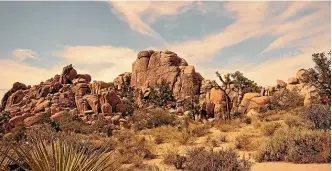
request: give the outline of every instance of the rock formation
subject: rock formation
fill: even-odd
[[[132,73],[127,72],[122,74],[115,78],[113,82],[95,81],[91,82],[91,76],[87,74],[78,74],[71,64],[63,68],[62,73],[37,85],[29,86],[18,82],[14,83],[12,87],[4,96],[1,101],[0,116],[2,111],[9,113],[9,125],[13,127],[23,123],[27,127],[39,122],[43,118],[45,114],[54,120],[59,120],[65,112],[76,113],[86,121],[90,122],[99,117],[102,116],[111,121],[128,127],[128,122],[123,120],[121,114],[127,111],[124,101],[123,90],[130,90],[135,94],[136,102],[139,107],[143,107],[143,100],[149,96],[149,89],[165,80],[168,83],[177,102],[181,101],[190,97],[198,97],[202,109],[206,110],[208,117],[213,117],[220,118],[224,117],[226,96],[221,90],[214,88],[212,81],[204,79],[199,73],[182,58],[175,53],[167,50],[161,51],[146,50],[138,53],[137,58],[132,65]],[[260,93],[246,93],[243,97],[233,91],[229,95],[233,102],[239,112],[244,113],[250,111],[252,113],[269,104],[274,93],[279,90],[286,88],[291,90],[298,89],[301,95],[305,97],[304,104],[307,105],[314,103],[317,98],[317,94],[312,87],[307,87],[302,84],[303,74],[307,71],[302,69],[297,72],[296,76],[288,79],[288,84],[281,80],[277,80],[276,85],[264,88]],[[177,107],[176,102],[168,102],[170,107]],[[183,109],[180,105],[176,112],[184,113]]]
[[[125,112],[125,109],[119,96],[116,92],[117,90],[113,83],[108,83],[101,81],[95,81],[90,84],[91,76],[87,74],[78,74],[71,64],[64,67],[61,75],[56,75],[52,78],[31,87],[18,82],[14,83],[12,88],[2,97],[0,115],[2,115],[1,112],[8,112],[10,117],[9,124],[13,127],[22,124],[29,126],[39,122],[44,117],[49,115],[52,120],[59,120],[64,113],[70,111],[73,113],[78,113],[83,116],[91,111],[95,114],[102,113],[106,115],[112,116],[114,112]],[[118,87],[123,87],[124,82],[128,82],[128,78],[126,77],[123,82],[116,82]]]
[[[151,50],[147,51],[142,51],[138,53],[137,58],[132,67],[131,81],[130,84],[132,88],[144,90],[157,84],[162,82],[163,80],[167,82],[170,86],[173,92],[173,96],[178,99],[183,98],[194,95],[199,95],[200,91],[201,82],[203,79],[201,75],[197,72],[193,66],[188,66],[188,63],[182,58],[178,57],[176,53],[167,50],[161,51],[154,51]]]

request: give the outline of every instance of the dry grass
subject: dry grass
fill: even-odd
[[[271,123],[266,123],[261,127],[261,131],[264,136],[272,136],[276,130],[282,126],[281,123],[277,122],[269,122]]]
[[[235,147],[240,150],[244,150],[247,151],[251,150],[252,146],[251,135],[249,134],[243,133],[239,135],[235,138]]]
[[[219,137],[219,141],[223,143],[227,143],[228,142],[228,138],[226,134],[221,134]]]

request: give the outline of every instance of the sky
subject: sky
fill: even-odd
[[[145,49],[162,50],[166,49],[176,53],[196,69],[205,79],[216,79],[215,72],[225,73],[239,71],[262,86],[275,85],[277,79],[286,80],[290,77],[294,77],[299,69],[313,67],[311,54],[321,52],[328,52],[331,48],[331,2],[311,2],[307,1],[299,2],[211,2],[201,1],[157,2],[110,2],[106,1],[76,2],[41,2],[0,2],[0,98],[17,81],[30,85],[35,85],[60,73],[65,65],[72,64],[81,73],[87,73],[91,75],[93,80],[112,81],[115,77],[124,72],[131,72],[131,68],[138,52]]]

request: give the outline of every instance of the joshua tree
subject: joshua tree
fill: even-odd
[[[236,73],[227,73],[224,77],[224,78],[218,73],[220,72],[216,72],[217,77],[218,77],[222,84],[221,86],[219,85],[214,81],[213,82],[215,88],[219,89],[225,94],[226,100],[226,119],[231,119],[231,113],[233,106],[237,107],[240,103],[242,99],[244,94],[250,92],[259,92],[261,88],[253,81],[245,77],[244,77],[242,73],[238,71],[234,72]],[[235,97],[231,98],[231,93],[233,92],[237,93]]]

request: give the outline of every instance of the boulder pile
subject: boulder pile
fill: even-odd
[[[0,114],[9,113],[9,121],[10,127],[14,127],[20,124],[24,124],[24,126],[28,127],[40,122],[45,116],[49,117],[53,120],[59,120],[63,116],[65,112],[70,112],[71,114],[79,116],[83,121],[92,123],[96,119],[101,116],[111,120],[122,119],[121,114],[125,112],[125,108],[122,102],[119,89],[123,88],[125,84],[130,79],[131,75],[126,73],[122,74],[112,82],[95,81],[91,82],[91,76],[87,74],[78,74],[71,64],[64,67],[62,73],[37,85],[29,86],[19,82],[14,83],[12,87],[4,96],[1,101],[1,107]]]
[[[136,102],[139,107],[143,107],[143,101],[149,94],[149,89],[165,81],[168,83],[175,101],[171,102],[166,102],[178,113],[185,113],[182,107],[177,105],[179,101],[183,101],[189,97],[198,97],[201,109],[205,110],[208,116],[214,116],[218,118],[220,113],[225,112],[225,107],[226,95],[220,90],[214,87],[213,81],[204,79],[196,70],[194,66],[190,66],[186,61],[175,53],[167,50],[159,51],[145,50],[138,53],[136,59],[132,65],[132,72],[127,72],[119,75],[113,82],[93,81],[89,74],[78,74],[71,64],[64,67],[60,75],[57,75],[37,85],[29,86],[19,82],[14,83],[12,87],[4,96],[1,101],[0,112],[9,114],[9,124],[13,127],[23,123],[26,126],[30,126],[39,122],[46,116],[54,120],[58,120],[67,112],[71,113],[80,117],[83,121],[91,123],[99,117],[103,117],[115,123],[124,123],[126,122],[122,115],[127,110],[124,104],[125,95],[121,93],[125,90],[132,91],[136,96]],[[274,93],[285,88],[291,90],[298,89],[305,98],[304,105],[311,104],[317,98],[317,94],[312,87],[303,86],[303,74],[307,71],[302,69],[297,72],[296,76],[289,78],[287,83],[281,80],[277,80],[275,86],[270,86],[262,89],[261,93],[252,93],[240,94],[230,91],[229,95],[233,103],[238,109],[240,113],[246,113],[252,110],[257,110],[268,105]]]

